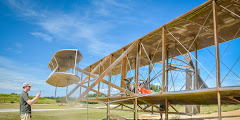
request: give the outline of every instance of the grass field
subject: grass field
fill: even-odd
[[[66,110],[46,111],[33,111],[32,114],[32,119],[35,120],[66,120],[64,119],[73,120],[86,120],[87,114],[89,120],[98,120],[102,119],[106,117],[106,109],[94,109],[91,107],[102,107],[107,105],[101,104],[89,104],[90,109],[70,109],[73,108],[81,108],[86,107],[86,104],[69,104],[60,106],[56,104],[36,104],[31,106],[34,109],[68,109]],[[0,120],[14,120],[19,119],[19,112],[0,112]],[[201,114],[209,114],[215,112],[217,112],[217,105],[209,105],[207,106],[201,106]],[[133,116],[133,112],[111,110],[111,114],[115,114],[121,116],[125,118],[132,118]],[[223,112],[235,110],[240,109],[240,105],[222,105],[222,110]],[[0,104],[0,109],[3,108],[19,108],[19,104],[2,104],[4,103]],[[184,112],[185,109],[183,105],[175,105],[176,109],[182,112]],[[144,113],[142,112],[138,114],[149,114],[151,113]],[[169,112],[173,111],[170,107]],[[132,106],[130,105],[130,107],[134,107]]]

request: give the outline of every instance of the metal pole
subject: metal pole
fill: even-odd
[[[214,0],[212,1],[213,7],[213,19],[214,23],[213,21],[214,27],[214,37],[215,49],[216,65],[216,76],[217,88],[220,88],[221,87],[220,78],[220,65],[219,60],[220,62],[219,55],[219,46],[218,35],[218,31],[217,16],[216,1]],[[218,119],[220,120],[222,119],[221,114],[221,98],[219,90],[218,91],[217,95],[218,99]]]

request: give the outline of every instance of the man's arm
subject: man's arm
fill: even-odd
[[[38,93],[34,99],[31,100],[29,99],[25,101],[30,105],[34,104],[40,97],[40,93]]]

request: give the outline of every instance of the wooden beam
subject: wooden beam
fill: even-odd
[[[169,105],[178,113],[179,113],[176,108],[172,106],[173,105],[168,102]]]
[[[165,34],[165,30],[163,26],[162,31],[162,91],[165,92],[165,61],[166,57],[165,59],[166,55],[166,47],[165,42],[166,44]]]
[[[126,56],[122,59],[121,68],[121,85],[119,85],[123,88],[126,88],[126,84],[125,83],[124,78],[126,78],[127,74],[127,56]],[[124,49],[122,49],[122,53],[124,53]]]
[[[90,76],[88,76],[84,78],[81,82],[77,84],[77,86],[68,93],[67,97],[69,97],[79,88],[81,84],[85,82],[89,77]],[[107,57],[106,57],[102,60],[103,61],[99,63],[91,72],[92,73],[97,72],[95,71],[99,69],[98,68],[106,62],[109,57],[108,55]],[[65,102],[66,97],[65,97],[64,98],[63,97],[61,101],[62,103]]]
[[[132,108],[126,105],[122,104],[121,105],[126,107],[132,110],[134,110],[134,108]]]
[[[114,64],[112,64],[98,77],[92,85],[91,83],[91,86],[86,90],[81,94],[83,95],[79,97],[78,100],[81,100],[94,86],[101,81],[106,74],[107,74],[120,62],[132,49],[139,43],[140,39],[138,40],[136,40],[123,54],[119,57],[117,57],[119,58],[112,63]]]
[[[91,89],[91,91],[96,93],[100,95],[102,95],[106,97],[108,96],[106,95],[105,94],[98,91],[94,89]],[[88,87],[89,86],[82,85],[80,86],[87,89]]]
[[[220,78],[220,64],[219,60],[220,62],[219,55],[219,45],[218,34],[218,30],[217,15],[216,0],[214,0],[212,1],[213,9],[213,17],[214,31],[214,35],[215,51],[216,67],[216,76],[217,88],[220,88],[221,87]],[[220,120],[222,119],[221,112],[221,98],[219,90],[217,94],[218,102],[218,119]]]
[[[138,101],[140,101],[144,103],[148,104],[152,106],[162,110],[165,111],[165,109],[163,109],[153,104],[151,104],[151,103],[141,99],[138,99]]]
[[[116,109],[118,107],[122,105],[123,104],[120,104],[118,105],[111,109]]]
[[[239,103],[240,103],[240,101],[236,99],[232,96],[229,96],[228,98]]]
[[[144,111],[151,106],[149,105],[148,105],[141,110]]]
[[[136,96],[135,95],[133,92],[126,90],[128,89],[122,88],[106,80],[102,79],[100,81],[106,84],[119,90],[123,92],[132,96]],[[91,73],[80,68],[76,67],[76,70],[80,72],[85,72],[83,73],[91,77],[98,79],[98,77]]]
[[[109,114],[108,116],[113,118],[117,120],[126,120],[126,119],[117,115]]]
[[[99,69],[99,77],[101,75],[102,71],[102,66],[100,66]],[[98,84],[98,93],[100,89],[100,81]],[[97,94],[97,99],[99,96],[99,94]]]
[[[124,88],[118,86],[103,79],[100,81],[106,84],[119,90],[123,92],[132,96],[134,96],[136,95],[132,92]]]

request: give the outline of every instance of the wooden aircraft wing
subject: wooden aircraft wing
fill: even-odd
[[[154,63],[162,60],[161,56],[162,54],[161,40],[162,38],[162,28],[164,27],[166,30],[166,44],[168,47],[168,51],[172,58],[180,55],[179,51],[184,54],[188,52],[181,46],[185,46],[190,52],[194,51],[194,47],[190,48],[197,35],[198,50],[214,45],[213,27],[212,8],[212,0],[208,0],[208,1],[177,18],[158,28],[136,40],[141,40],[142,45],[143,43],[144,48],[149,56],[155,54],[155,58],[151,61]],[[239,3],[233,0],[217,0],[218,19],[219,43],[225,42],[240,37],[240,34],[235,35],[239,28],[240,24],[240,18],[219,6],[224,6],[226,7],[235,13],[239,15],[240,14]],[[127,56],[131,67],[130,69],[134,69],[136,56],[137,48],[135,48],[130,52],[129,52]],[[113,60],[116,60],[131,44],[135,42],[135,40],[127,45],[112,53],[113,57]],[[148,58],[146,54],[141,54],[141,62],[140,67],[145,66],[149,64]],[[116,75],[121,73],[121,65],[119,64],[112,69],[112,75]],[[89,67],[95,68],[104,58],[92,64],[85,68],[85,70],[89,71]],[[108,67],[110,63],[106,61],[103,65],[104,69]],[[182,45],[179,44],[175,39],[178,39]],[[99,74],[99,70],[93,73],[95,74]]]
[[[240,102],[240,88],[239,86],[237,87],[228,87],[216,88],[202,89],[187,91],[178,91],[161,93],[141,94],[138,95],[138,104],[145,104],[149,103],[154,104],[165,104],[165,98],[167,98],[170,103],[173,104],[184,104],[182,105],[191,104],[202,104],[200,105],[207,104],[217,104],[217,92],[220,91],[222,104],[239,104]],[[133,104],[134,98],[135,97],[125,97],[118,96],[114,97],[110,97],[109,100],[110,104]],[[93,99],[88,99],[88,101],[97,102],[108,102],[108,98],[91,98]]]

